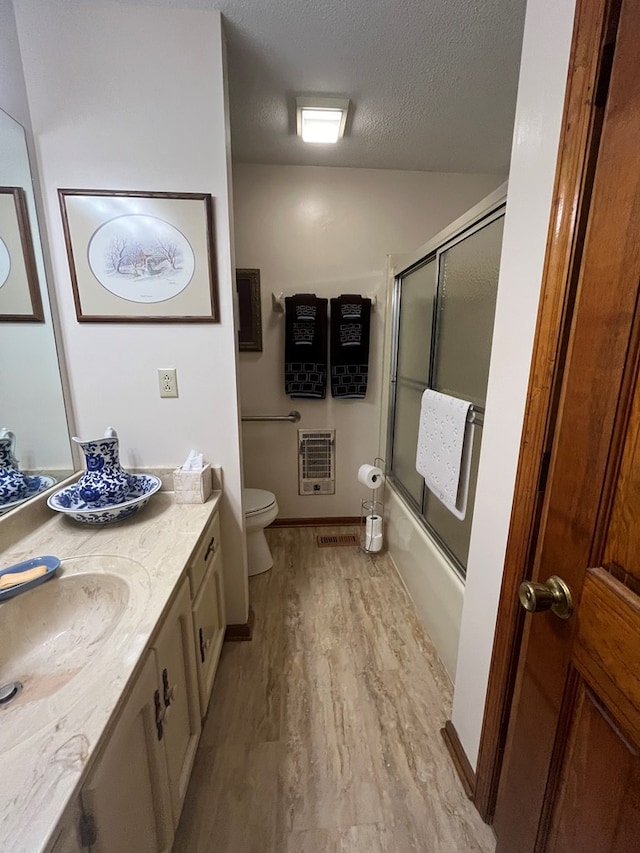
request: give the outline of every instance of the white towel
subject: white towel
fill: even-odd
[[[416,462],[416,470],[424,477],[426,486],[458,519],[463,520],[466,514],[472,451],[472,425],[466,421],[472,403],[428,389],[422,395]]]

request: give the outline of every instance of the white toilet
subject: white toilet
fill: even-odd
[[[243,504],[247,542],[248,572],[249,576],[257,575],[270,569],[273,564],[273,559],[263,530],[276,519],[279,510],[275,495],[269,491],[251,488],[243,488]]]

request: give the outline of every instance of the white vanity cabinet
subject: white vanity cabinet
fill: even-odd
[[[193,632],[195,645],[201,717],[206,715],[224,637],[226,625],[224,603],[223,570],[222,551],[220,543],[220,529],[217,514],[204,534],[200,548],[196,552],[189,568],[193,599]]]
[[[172,815],[161,709],[161,688],[158,684],[155,652],[149,651],[139,674],[98,763],[83,785],[80,796],[82,811],[80,836],[83,849],[89,849],[93,853],[112,853],[129,850],[138,853],[170,853],[174,835],[174,823]]]
[[[58,827],[57,831],[54,835],[53,847],[51,849],[51,853],[81,853],[85,848],[82,847],[80,839],[80,822],[82,817],[82,813],[79,801],[75,800],[67,810],[64,821]]]
[[[225,631],[224,597],[219,519],[217,511],[204,529],[167,606],[154,629],[134,682],[119,710],[115,712],[103,748],[81,786],[79,796],[71,801],[50,842],[49,853],[127,853],[170,853],[188,785],[201,731],[201,720],[208,706]]]
[[[96,768],[80,791],[84,818],[84,843],[95,853],[131,850],[137,853],[170,851],[182,808],[200,735],[200,706],[193,645],[191,602],[189,580],[184,577],[171,606],[163,619],[162,626],[147,655],[143,669],[110,737]]]
[[[164,620],[164,624],[154,644],[157,678],[161,706],[159,717],[162,724],[174,824],[178,824],[198,744],[201,729],[199,695],[193,646],[190,589],[189,580],[185,577],[181,582],[178,593]]]

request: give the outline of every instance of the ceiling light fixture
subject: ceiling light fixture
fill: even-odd
[[[343,136],[344,132],[349,104],[349,99],[328,98],[320,97],[296,97],[297,132],[304,142],[311,143],[334,144]]]

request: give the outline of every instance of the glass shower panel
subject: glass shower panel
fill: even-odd
[[[427,489],[422,478],[415,470],[415,463],[421,399],[424,389],[430,388],[470,402],[483,411],[485,404],[494,321],[505,207],[501,203],[486,219],[442,243],[422,264],[401,274],[396,281],[395,361],[389,419],[390,429],[387,459],[391,478],[407,503],[462,575],[466,574],[482,434],[482,425],[471,427],[472,445],[471,469],[466,517],[460,521]]]
[[[467,510],[465,518],[461,520],[457,519],[428,489],[424,489],[424,498],[423,515],[433,531],[447,548],[450,553],[457,559],[461,567],[466,568],[468,557],[473,510],[476,488],[481,440],[481,429],[477,427],[472,427],[473,443]]]
[[[434,302],[435,297],[437,264],[435,258],[402,277],[400,288],[400,315],[398,345],[397,378],[422,383],[424,389],[428,385]]]
[[[393,449],[393,474],[415,502],[417,510],[421,510],[423,487],[424,481],[415,469],[419,416],[423,389],[412,385],[407,385],[399,382],[396,391],[396,400]]]
[[[416,473],[415,464],[419,416],[422,392],[428,386],[437,264],[435,258],[404,275],[400,281],[400,307],[398,331],[395,406],[393,428],[391,470],[394,477],[415,501],[417,510],[421,510],[423,486],[423,479]]]
[[[484,407],[486,394],[494,320],[504,215],[442,252],[440,256],[438,329],[433,388],[441,392],[465,399]]]

